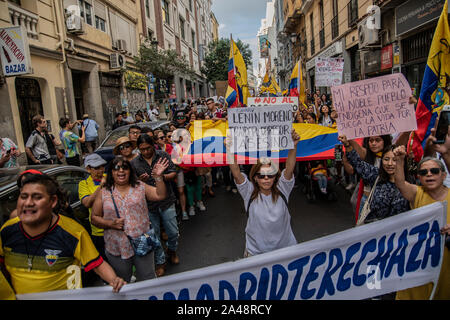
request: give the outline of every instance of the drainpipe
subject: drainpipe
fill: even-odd
[[[61,29],[61,20],[59,14],[58,16],[58,11],[64,15],[63,7],[57,9],[57,5],[62,2],[57,0],[53,0],[53,6],[56,23],[57,33],[59,40],[56,47],[57,50],[60,46],[62,51],[63,59],[60,63],[60,75],[62,79],[64,88],[63,93],[63,98],[65,117],[69,117],[69,110],[67,100],[66,90],[68,90],[65,76],[64,67],[67,61],[66,58],[65,46],[64,45],[66,40],[65,37],[65,33],[64,22]]]

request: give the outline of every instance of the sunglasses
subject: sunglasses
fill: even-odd
[[[165,138],[166,137],[162,136],[157,139],[161,140],[164,140]]]
[[[176,120],[182,120],[186,119],[186,117],[176,117]]]
[[[267,177],[269,179],[274,179],[276,176],[276,174],[270,175],[266,174],[262,174],[258,173],[257,175],[256,173],[256,177],[259,179],[265,179]]]
[[[119,149],[121,151],[125,149],[131,148],[131,144],[126,144],[119,146],[118,150]]]
[[[115,165],[113,168],[113,170],[118,171],[121,169],[125,170],[123,171],[130,170],[130,167],[128,165],[124,164],[122,165]]]
[[[430,168],[432,169],[427,170],[429,169],[422,169],[417,171],[418,175],[421,176],[425,176],[429,173],[427,172],[431,172],[431,174],[436,175],[440,173],[441,171],[441,169],[439,168]]]

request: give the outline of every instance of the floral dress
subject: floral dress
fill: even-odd
[[[370,211],[365,220],[366,223],[396,215],[403,212],[410,210],[410,204],[402,195],[396,185],[390,181],[384,182],[379,181],[376,186],[370,204]],[[379,174],[379,168],[366,162],[361,159],[356,151],[353,150],[347,153],[347,157],[349,162],[357,172],[372,188]]]
[[[128,259],[134,256],[134,252],[127,235],[134,238],[139,236],[150,229],[150,223],[146,198],[145,193],[145,183],[140,183],[135,187],[130,187],[129,191],[124,197],[114,188],[111,190],[121,218],[125,218],[124,226],[124,230],[106,229],[104,231],[105,250],[112,255],[119,256],[123,259]],[[103,218],[107,220],[111,220],[118,219],[110,191],[102,188],[103,205]]]

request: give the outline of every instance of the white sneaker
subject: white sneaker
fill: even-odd
[[[194,206],[191,206],[189,209],[189,216],[195,216],[195,210]]]
[[[232,193],[236,194],[238,191],[236,188],[233,188],[232,191]]]
[[[352,183],[348,184],[350,185],[346,185],[348,186],[344,189],[349,190],[350,190],[354,188],[356,186]]]
[[[132,283],[136,282],[136,278],[133,274],[130,280],[130,283]]]
[[[187,212],[183,212],[182,215],[182,220],[187,221],[185,220],[189,220],[189,218]]]
[[[206,211],[206,207],[204,205],[202,201],[198,201],[197,203],[197,207],[198,207],[200,211]]]

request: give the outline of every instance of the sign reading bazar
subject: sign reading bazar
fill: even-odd
[[[403,74],[397,73],[395,74],[349,83],[331,88],[335,110],[338,112],[337,127],[340,135],[346,135],[348,139],[352,139],[391,134],[416,130],[417,126],[414,105],[409,103],[409,99],[411,95],[411,89]]]
[[[0,30],[0,51],[3,73],[6,76],[14,76],[31,73],[31,62],[27,37],[27,33],[23,27],[17,26],[16,27],[2,28]]]
[[[235,261],[145,281],[125,285],[119,293],[113,293],[109,286],[91,288],[17,295],[17,299],[40,300],[135,300],[261,300],[338,300],[347,299],[354,300],[365,299],[429,283],[437,284],[443,260],[444,238],[440,231],[446,224],[447,202],[437,202],[436,203],[388,218],[331,235],[282,249]],[[190,312],[179,308],[178,314]],[[210,310],[217,313],[222,310]]]

